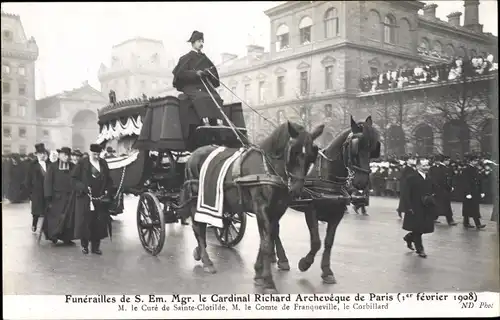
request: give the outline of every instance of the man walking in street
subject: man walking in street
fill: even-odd
[[[24,186],[31,202],[32,226],[32,231],[36,233],[39,217],[45,214],[47,208],[47,204],[44,197],[44,181],[47,171],[48,163],[48,153],[43,143],[35,144],[35,154],[38,159],[33,162],[31,162],[24,182]]]
[[[445,216],[447,221],[448,225],[453,226],[457,225],[453,218],[453,212],[451,206],[451,192],[453,191],[452,182],[452,172],[450,167],[449,158],[447,158],[443,155],[436,155],[434,162],[429,171],[429,176],[436,187],[437,216],[436,221],[437,223],[440,216]]]
[[[463,189],[463,201],[462,205],[463,225],[466,228],[474,228],[470,223],[470,218],[472,218],[475,224],[475,227],[479,230],[487,227],[479,221],[481,217],[480,212],[480,203],[486,194],[482,192],[481,183],[477,167],[478,163],[478,159],[472,155],[468,155],[466,158],[467,164],[462,173]]]

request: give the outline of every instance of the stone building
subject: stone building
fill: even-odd
[[[269,52],[264,52],[264,48],[254,45],[248,46],[247,55],[241,58],[227,53],[222,55],[223,62],[219,69],[220,78],[224,84],[240,98],[259,111],[263,117],[258,117],[247,108],[246,117],[247,124],[254,139],[259,139],[271,129],[269,122],[279,123],[287,119],[298,121],[309,127],[323,122],[327,124],[327,129],[323,135],[323,143],[327,142],[339,131],[348,124],[349,113],[359,118],[371,110],[358,110],[359,79],[364,76],[401,68],[449,61],[454,56],[472,56],[496,51],[497,38],[482,31],[482,26],[479,22],[479,0],[464,0],[464,25],[460,25],[460,12],[450,13],[446,22],[435,16],[436,4],[426,5],[419,1],[291,1],[265,11],[270,20],[271,43]],[[220,95],[228,102],[237,99],[225,88],[220,88]]]
[[[15,153],[26,154],[33,146],[37,138],[36,125],[35,98],[35,62],[38,57],[38,47],[33,37],[28,39],[24,31],[20,17],[17,15],[5,13],[1,11],[1,52],[2,76],[2,154]]]
[[[113,46],[110,65],[101,64],[98,73],[98,77],[101,84],[101,91],[107,95],[111,89],[115,91],[117,100],[122,100],[139,97],[143,94],[149,96],[153,95],[161,89],[170,86],[172,82],[172,75],[171,71],[174,67],[175,61],[168,58],[162,41],[137,37]]]
[[[90,144],[95,142],[99,132],[97,110],[107,103],[108,99],[99,91],[88,84],[88,82],[84,82],[81,87],[50,96],[44,98],[36,101],[37,133],[37,142],[44,142],[47,148],[51,150],[65,146],[79,149],[83,152],[88,150]]]

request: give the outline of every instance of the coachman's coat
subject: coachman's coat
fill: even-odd
[[[24,182],[24,186],[31,202],[31,212],[33,216],[41,216],[45,214],[47,208],[47,204],[45,200],[44,193],[44,180],[48,169],[50,165],[50,161],[45,161],[45,166],[46,170],[44,170],[38,160],[35,160],[30,163],[26,178]]]
[[[105,159],[99,159],[100,173],[96,172],[97,171],[90,162],[88,158],[82,158],[73,170],[71,174],[72,180],[73,192],[72,196],[75,204],[75,213],[74,217],[75,225],[75,239],[86,239],[91,241],[105,239],[108,235],[108,227],[110,220],[108,209],[106,204],[98,201],[93,201],[95,211],[90,211],[90,199],[88,195],[88,188],[92,186],[92,196],[96,198],[103,195],[107,190],[108,194],[112,194],[112,181],[109,174],[109,168]],[[93,178],[93,171],[97,178]]]
[[[64,222],[67,212],[71,214],[74,209],[71,199],[72,188],[71,183],[71,173],[74,167],[73,163],[69,162],[68,163],[69,170],[59,170],[60,161],[49,164],[45,178],[44,185],[45,198],[51,200],[48,201],[49,207],[44,221],[45,225],[45,235],[47,239],[60,239],[64,241],[73,240],[74,233],[72,224],[65,224]]]
[[[425,180],[418,172],[416,172],[407,176],[401,190],[401,200],[405,209],[406,209],[403,222],[403,229],[412,232],[425,234],[434,232],[434,220],[436,219],[435,206],[435,202],[432,195],[435,191],[435,187],[427,175]],[[408,213],[410,209],[414,212],[412,213]]]
[[[472,166],[468,165],[462,172],[462,185],[463,198],[462,213],[463,217],[480,218],[480,206],[482,189],[480,177],[478,171],[478,169]],[[465,197],[470,194],[472,197],[470,200]]]

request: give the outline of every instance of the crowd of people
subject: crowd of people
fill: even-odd
[[[104,158],[114,157],[114,150],[108,149],[104,153],[101,145],[97,144],[90,145],[90,152],[86,153],[66,147],[62,147],[52,152],[46,149],[43,143],[35,144],[35,152],[28,155],[21,155],[15,154],[4,156],[2,161],[3,175],[2,195],[12,203],[18,203],[29,199],[31,203],[32,222],[31,227],[32,232],[37,232],[40,217],[44,217],[40,231],[45,235],[45,239],[55,244],[60,241],[67,245],[74,245],[73,240],[80,239],[83,254],[89,254],[89,243],[92,253],[101,255],[100,240],[109,236],[111,229],[111,219],[109,215],[109,204],[113,202],[115,190],[109,173],[109,168]]]
[[[455,58],[448,63],[444,63],[432,65],[424,65],[413,68],[403,68],[396,70],[388,70],[377,75],[370,76],[366,76],[360,79],[359,85],[362,92],[373,92],[381,90],[400,88],[427,83],[454,80],[462,78],[468,78],[498,72],[498,63],[494,63],[494,56],[490,54],[486,57],[479,56],[468,59],[462,58]]]

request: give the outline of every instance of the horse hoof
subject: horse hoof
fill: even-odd
[[[278,269],[284,271],[288,271],[290,270],[290,266],[288,261],[283,261],[285,262],[278,261]]]
[[[199,261],[201,260],[201,256],[200,251],[198,247],[196,247],[193,252],[193,257],[195,261]]]
[[[335,284],[337,283],[335,278],[334,275],[325,275],[327,276],[322,276],[323,282],[327,284]]]
[[[264,294],[277,294],[279,293],[277,289],[275,288],[264,288],[263,291]]]
[[[312,263],[309,263],[305,258],[301,258],[299,262],[298,267],[301,272],[305,272],[306,271],[311,267]]]
[[[208,266],[204,266],[203,269],[205,273],[215,274],[216,272],[216,270],[214,266],[212,265],[206,265]]]
[[[265,284],[263,279],[261,278],[255,278],[254,281],[254,285],[260,287],[264,286]]]

